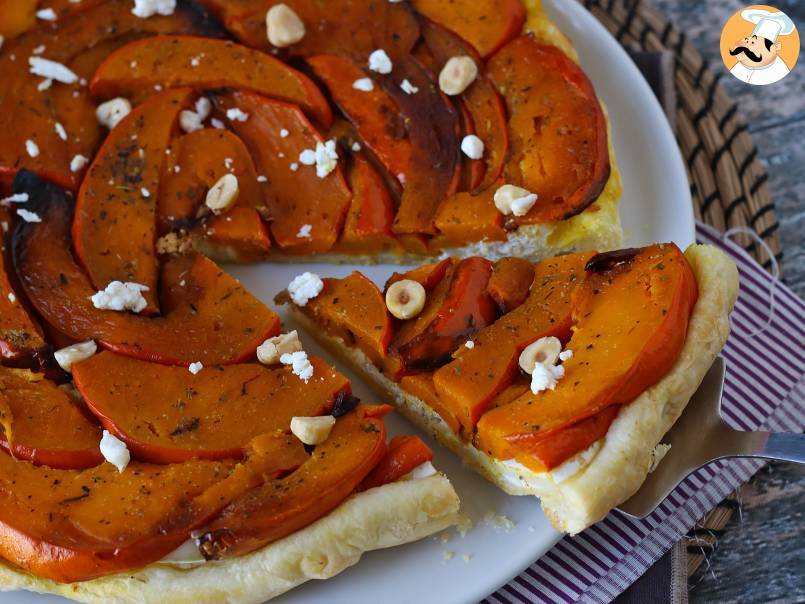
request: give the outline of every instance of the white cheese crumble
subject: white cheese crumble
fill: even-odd
[[[317,142],[315,151],[316,173],[319,178],[324,178],[337,167],[337,162],[338,156],[336,150],[336,145],[335,141],[331,139],[322,144],[321,142]]]
[[[60,63],[39,57],[29,57],[30,73],[45,78],[49,78],[65,84],[72,84],[78,81],[79,77],[72,71],[64,65]]]
[[[573,351],[568,349],[559,353],[559,358],[562,362],[566,361],[572,357],[573,355]]]
[[[264,175],[259,175],[256,177],[256,181],[259,183],[264,183],[268,182],[268,178]]]
[[[46,9],[41,9],[36,12],[36,17],[41,20],[50,21],[54,21],[57,19],[57,15],[52,8],[44,8]]]
[[[42,222],[41,217],[37,214],[28,210],[20,208],[16,212],[18,216],[28,223],[38,223]]]
[[[353,152],[357,152],[361,151],[362,147],[360,143],[356,141],[351,145],[351,148]]]
[[[366,77],[353,81],[352,87],[357,90],[364,92],[371,92],[374,88],[373,82],[370,78]]]
[[[213,127],[217,129],[224,129],[225,125],[221,120],[216,118],[211,118],[210,122]]]
[[[301,152],[300,153],[298,158],[300,163],[304,165],[314,165],[316,162],[316,155],[314,150],[310,149],[306,149]]]
[[[140,191],[143,198],[149,198],[151,194],[149,190],[145,187],[141,187]]]
[[[62,141],[66,141],[68,137],[65,129],[61,123],[59,122],[55,122],[54,127],[55,130],[57,134]]]
[[[464,345],[466,349],[473,349],[475,346],[474,342],[472,340],[468,340]]]
[[[100,290],[90,298],[96,308],[105,310],[122,311],[130,310],[135,313],[139,313],[146,308],[147,302],[141,293],[150,289],[148,287],[140,284],[128,282],[112,281],[104,290]]]
[[[385,74],[391,73],[392,69],[392,64],[391,60],[387,54],[383,49],[378,49],[369,54],[368,67],[369,69],[378,73]]]
[[[71,160],[70,164],[70,168],[71,172],[77,172],[84,168],[88,162],[88,158],[80,154],[76,154]]]
[[[90,358],[97,352],[97,345],[92,339],[88,341],[77,343],[54,352],[55,359],[61,368],[66,372],[70,372],[73,365]]]
[[[249,116],[239,108],[235,107],[236,108],[231,108],[226,111],[226,117],[231,121],[238,121],[243,122],[247,121]]]
[[[465,155],[471,159],[478,160],[483,157],[484,149],[484,144],[480,138],[473,134],[463,137],[461,144],[461,150]]]
[[[25,141],[26,151],[31,158],[35,158],[39,156],[40,151],[38,146],[33,140],[29,139]]]
[[[263,364],[270,365],[279,363],[281,355],[301,351],[303,346],[300,341],[296,329],[290,332],[266,339],[256,350],[258,361]]]
[[[9,292],[7,297],[8,297],[9,302],[13,304],[16,302],[16,297],[13,292]]]
[[[100,124],[111,130],[123,119],[131,112],[132,108],[131,103],[125,98],[119,97],[110,100],[99,105],[96,109],[96,118]]]
[[[121,474],[130,462],[130,453],[125,443],[104,429],[100,445],[100,452],[106,460],[117,468]]]
[[[287,289],[292,301],[299,306],[305,306],[309,300],[314,298],[320,294],[323,289],[324,285],[319,276],[313,273],[305,272],[294,278],[288,286]]]
[[[165,16],[174,14],[176,6],[176,0],[134,0],[134,6],[131,13],[140,18],[148,18],[156,14]]]
[[[279,133],[281,138],[286,138],[288,137],[290,133],[287,129],[283,128],[282,128]]]
[[[299,167],[299,164],[296,162],[294,162],[290,164],[290,170],[293,171],[297,171]]]
[[[564,367],[560,365],[558,366],[541,363],[536,363],[533,371],[531,375],[531,389],[532,393],[537,394],[547,389],[554,390],[560,379],[564,377],[565,371]]]
[[[298,238],[310,238],[311,236],[312,225],[308,224],[303,224],[300,228],[296,236]]]
[[[0,204],[6,205],[10,203],[24,203],[29,201],[29,193],[16,193],[2,199],[0,199]]]
[[[297,352],[288,353],[281,355],[280,362],[285,365],[291,365],[292,372],[300,378],[303,382],[307,383],[313,376],[314,369],[308,358],[306,353],[303,351],[295,351]]]
[[[194,362],[189,364],[188,369],[189,370],[191,374],[195,375],[199,373],[203,368],[204,367],[202,363],[200,362]]]
[[[50,78],[44,78],[37,86],[37,90],[41,92],[47,90],[52,86],[53,80]]]
[[[408,79],[405,79],[401,82],[400,87],[405,93],[410,95],[415,94],[419,91],[419,88],[413,85]]]

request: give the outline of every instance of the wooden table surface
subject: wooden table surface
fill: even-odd
[[[690,580],[690,601],[694,603],[733,602],[805,602],[805,466],[774,464],[763,470],[741,490],[741,508],[732,518],[715,551]],[[805,50],[801,50],[799,64],[783,81],[764,87],[747,85],[729,76],[722,78],[722,84],[739,104],[769,176],[768,184],[775,203],[784,258],[783,267],[786,284],[805,298]],[[733,0],[653,0],[710,62],[714,69],[723,68],[719,53],[720,31],[728,16],[750,4]],[[805,3],[801,0],[787,0],[772,3],[774,7],[785,12],[797,24],[801,38],[805,39]]]

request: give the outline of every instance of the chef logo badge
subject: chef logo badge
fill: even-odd
[[[784,13],[770,6],[762,5],[753,5],[735,13],[727,22],[722,31],[720,45],[721,55],[725,65],[732,75],[743,82],[754,85],[765,85],[774,83],[784,78],[794,67],[798,59],[800,44],[797,28],[791,19]]]

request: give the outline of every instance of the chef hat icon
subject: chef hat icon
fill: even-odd
[[[787,15],[781,12],[774,12],[764,9],[756,8],[752,8],[741,11],[741,17],[745,20],[755,24],[752,34],[762,37],[774,42],[779,35],[790,35],[794,30],[794,23]]]

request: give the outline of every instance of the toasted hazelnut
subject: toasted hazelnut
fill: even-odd
[[[266,14],[266,18],[267,36],[270,43],[275,47],[282,48],[290,46],[298,42],[304,37],[306,32],[304,24],[297,14],[290,7],[285,4],[277,4],[269,9]]]
[[[426,298],[426,293],[424,288],[419,282],[408,279],[403,279],[392,284],[388,289],[385,296],[386,305],[390,313],[395,317],[403,320],[412,318],[418,315],[422,310],[424,306]]]
[[[505,184],[497,189],[494,195],[494,202],[497,209],[503,214],[508,215],[522,216],[526,215],[536,202],[539,196],[523,188],[508,184]]]
[[[74,344],[54,352],[54,356],[59,366],[66,372],[70,372],[73,364],[86,360],[93,356],[97,350],[97,344],[92,340]]]
[[[296,416],[292,418],[290,424],[291,432],[303,443],[307,445],[316,445],[320,444],[326,440],[336,422],[336,418],[330,415],[325,416],[305,417]]]
[[[233,206],[238,199],[239,189],[237,177],[232,174],[224,174],[209,190],[206,196],[205,205],[215,214],[221,214]]]
[[[270,338],[266,340],[258,347],[256,351],[259,362],[268,365],[280,363],[280,359],[283,354],[288,354],[302,350],[302,345],[298,337],[297,330],[291,332]]]
[[[442,92],[450,96],[458,95],[464,92],[476,78],[478,74],[478,67],[470,56],[460,56],[452,57],[446,62],[439,75],[439,86]]]
[[[554,365],[561,351],[562,347],[560,340],[552,336],[540,338],[526,347],[519,356],[519,366],[528,374],[532,374],[536,365]]]
[[[126,99],[122,97],[118,97],[103,103],[96,108],[96,116],[99,123],[107,128],[111,130],[124,118],[131,112],[132,108],[131,103]]]

